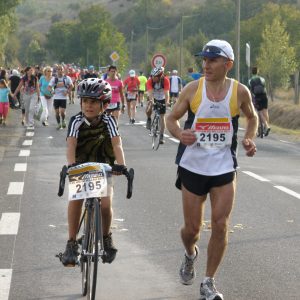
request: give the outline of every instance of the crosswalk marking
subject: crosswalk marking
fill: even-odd
[[[12,274],[12,269],[0,269],[0,299],[3,300],[8,300],[9,298],[9,294],[11,282]]]
[[[26,132],[26,136],[29,137],[33,137],[34,136],[34,132]]]
[[[7,194],[10,195],[19,195],[23,194],[24,182],[10,182],[9,185]]]
[[[18,232],[20,216],[20,213],[3,213],[1,218],[0,221],[0,235],[16,235]],[[1,296],[0,298],[1,300]]]
[[[14,169],[15,172],[25,172],[27,169],[27,163],[16,163]]]

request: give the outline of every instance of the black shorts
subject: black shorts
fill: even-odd
[[[183,168],[178,165],[177,175],[177,179],[175,185],[180,191],[182,185],[190,192],[199,196],[202,196],[208,194],[211,188],[225,185],[233,181],[235,177],[236,171],[231,172],[220,175],[212,176],[207,176],[194,173]]]
[[[144,95],[145,91],[139,90],[138,93],[138,95]]]
[[[54,99],[53,103],[54,109],[57,109],[62,108],[66,109],[67,100],[65,99]]]
[[[170,97],[176,97],[176,99],[179,95],[179,92],[175,93],[174,92],[170,92]]]
[[[268,109],[268,100],[267,95],[263,94],[264,95],[255,96],[254,102],[255,106],[255,108],[259,111],[260,111],[264,109]]]
[[[162,104],[165,106],[159,106],[158,108],[160,116],[161,115],[166,114],[166,103],[165,99],[161,100],[158,100],[154,99],[154,109],[155,107],[155,103],[157,103],[157,102]]]

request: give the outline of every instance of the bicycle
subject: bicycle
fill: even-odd
[[[157,150],[158,150],[160,143],[161,124],[160,119],[160,111],[165,105],[165,104],[155,101],[154,105],[153,103],[154,117],[151,124],[150,131],[150,135],[152,138],[152,149]]]
[[[72,200],[84,199],[85,203],[85,207],[81,217],[77,235],[81,237],[77,241],[81,249],[79,256],[78,264],[80,267],[82,275],[82,296],[87,296],[87,300],[94,300],[96,293],[98,265],[99,258],[101,258],[103,263],[106,261],[106,253],[104,249],[102,224],[101,205],[101,198],[109,195],[112,185],[112,175],[113,171],[122,173],[127,179],[127,199],[131,198],[133,185],[134,173],[133,169],[118,170],[118,165],[112,167],[107,164],[101,163],[83,163],[70,167],[64,166],[60,174],[58,196],[62,196],[64,192],[65,179],[68,174],[69,180],[69,199]],[[61,259],[62,253],[55,255]]]

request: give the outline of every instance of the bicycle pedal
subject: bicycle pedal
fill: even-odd
[[[55,257],[58,257],[61,262],[62,260],[63,253],[61,251],[60,253],[55,255]]]

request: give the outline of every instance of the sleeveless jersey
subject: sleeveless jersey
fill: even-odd
[[[100,120],[99,124],[95,126],[90,126],[85,122],[85,118],[81,112],[71,118],[69,124],[68,133],[67,137],[73,137],[77,138],[76,157],[76,163],[92,162],[96,162],[107,163],[111,165],[114,163],[115,159],[112,145],[111,140],[112,137],[119,136],[119,134],[115,120],[112,116],[104,114],[99,116]]]
[[[237,146],[237,137],[239,110],[237,100],[237,92],[238,82],[231,78],[230,86],[224,99],[218,102],[214,102],[208,99],[205,86],[205,78],[200,78],[198,88],[188,110],[188,117],[185,123],[184,129],[190,128],[196,131],[197,141],[192,145],[186,146],[180,143],[176,159],[176,163],[180,166],[194,173],[209,176],[214,176],[223,174],[234,171],[237,166],[236,152]]]

